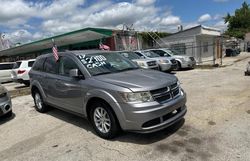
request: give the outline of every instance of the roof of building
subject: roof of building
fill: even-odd
[[[50,37],[36,41],[28,43],[18,46],[7,49],[0,51],[0,56],[5,56],[16,55],[24,53],[32,52],[51,48],[53,44],[52,41],[53,38],[57,46],[61,46],[68,45],[76,43],[86,42],[94,40],[102,39],[103,38],[112,36],[114,30],[110,29],[96,28],[85,28],[83,29],[82,29],[66,33]]]
[[[199,25],[192,27],[178,32],[171,34],[165,37],[171,37],[169,36],[177,35],[181,33],[187,32],[191,30],[193,30],[199,28],[204,29],[210,31],[220,32],[220,29],[218,29],[206,26],[202,25]]]

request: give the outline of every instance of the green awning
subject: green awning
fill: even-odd
[[[110,29],[92,28],[87,28],[79,30],[78,30],[59,35],[51,37],[36,41],[25,44],[11,48],[4,50],[0,51],[0,56],[5,56],[18,55],[26,53],[32,53],[30,52],[40,51],[45,49],[52,48],[52,40],[53,38],[55,42],[58,47],[63,46],[69,45],[86,42],[100,39],[105,38],[112,36],[113,32],[114,31]]]

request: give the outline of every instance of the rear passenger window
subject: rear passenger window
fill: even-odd
[[[12,69],[13,65],[14,64],[0,64],[0,70],[7,70]]]
[[[72,69],[79,69],[76,63],[71,59],[67,57],[61,57],[60,62],[59,73],[60,75],[69,76],[69,71]]]
[[[28,63],[28,67],[32,67],[35,61],[29,61]]]
[[[33,67],[31,68],[34,70],[39,71],[43,71],[43,67],[45,59],[46,58],[39,58],[41,59],[37,59],[35,62]]]
[[[45,72],[54,74],[58,74],[58,64],[55,59],[54,57],[47,57],[47,58],[44,64],[44,68]]]
[[[22,62],[15,62],[13,66],[13,69],[16,69],[20,67],[21,63]]]

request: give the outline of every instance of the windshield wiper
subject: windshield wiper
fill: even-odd
[[[94,74],[93,76],[101,75],[113,73],[109,71],[110,72],[105,72]]]

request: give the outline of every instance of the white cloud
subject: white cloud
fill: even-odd
[[[10,25],[16,25],[21,24],[26,22],[28,18],[29,18],[36,13],[36,9],[32,5],[21,0],[13,0],[11,1],[7,0],[3,0],[1,1],[0,10],[0,24],[3,25],[9,26]]]
[[[227,23],[225,24],[224,20],[220,20],[222,21],[217,21],[219,22],[215,23],[213,27],[217,28],[224,31],[227,29],[227,25],[229,25]]]
[[[205,14],[201,16],[200,16],[198,20],[199,23],[206,22],[212,19],[211,15],[209,14]]]
[[[156,0],[136,0],[136,3],[137,5],[146,6],[154,4]]]
[[[166,17],[161,20],[161,24],[164,25],[168,26],[171,25],[177,25],[181,23],[180,17],[170,15]]]

